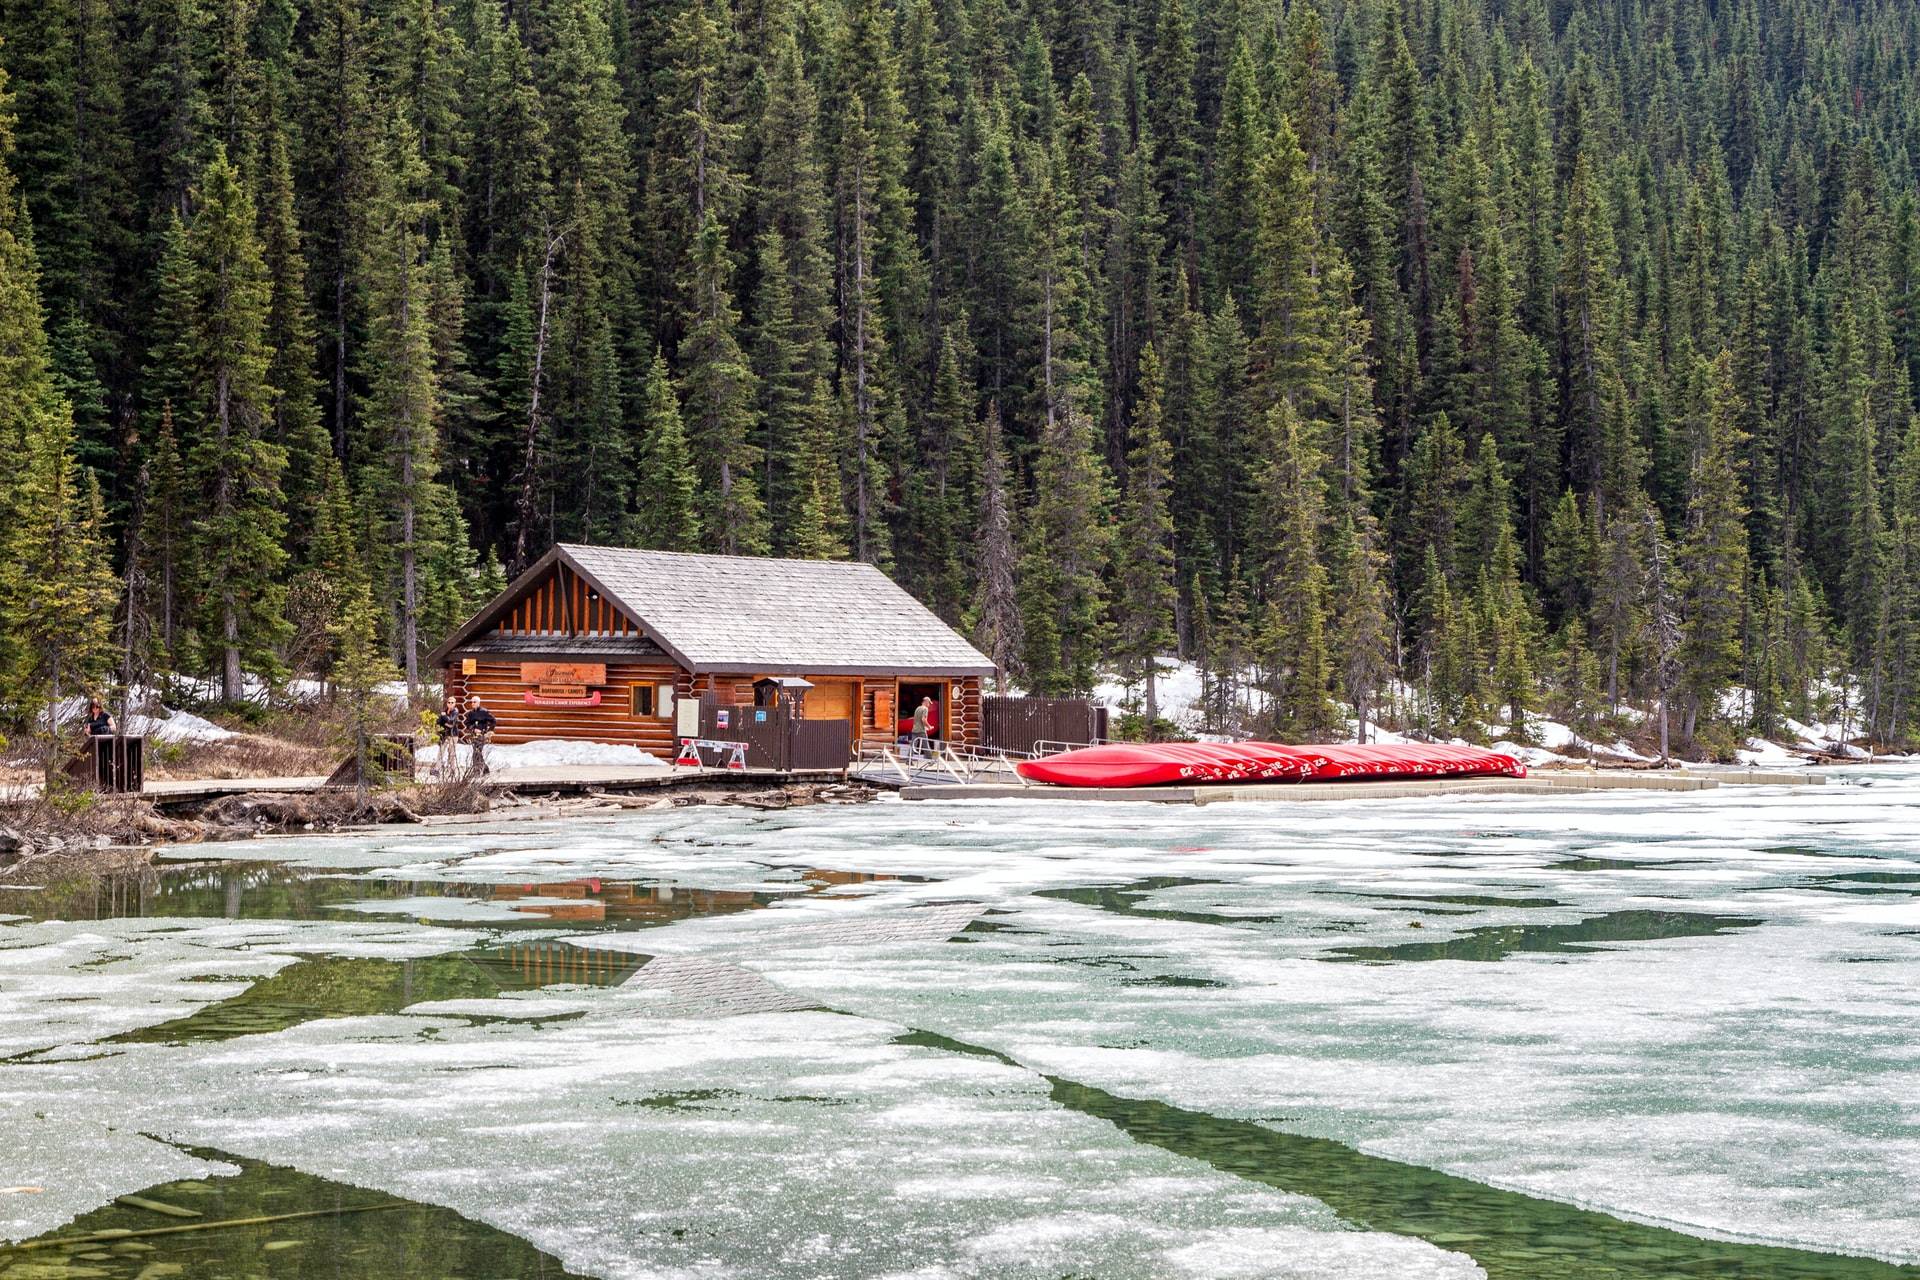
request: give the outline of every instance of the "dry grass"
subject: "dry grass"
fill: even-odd
[[[150,742],[144,759],[147,779],[201,780],[258,777],[297,777],[329,774],[339,763],[343,753],[337,746],[298,742],[250,732],[228,740],[175,744]]]

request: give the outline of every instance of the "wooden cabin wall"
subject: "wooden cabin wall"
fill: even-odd
[[[949,713],[951,718],[950,740],[959,746],[975,748],[981,744],[982,714],[982,680],[978,677],[966,677],[952,682]]]
[[[675,750],[672,714],[637,718],[629,715],[631,686],[668,684],[680,689],[687,675],[669,662],[607,663],[607,684],[600,687],[603,702],[597,707],[537,707],[524,702],[530,687],[523,682],[519,661],[479,659],[475,675],[463,676],[457,660],[446,669],[447,688],[463,697],[477,692],[500,723],[494,742],[511,745],[543,738],[617,743],[637,746],[661,758],[672,760]]]

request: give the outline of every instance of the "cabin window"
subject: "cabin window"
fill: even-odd
[[[656,685],[636,684],[630,687],[630,715],[637,717],[672,717],[674,704],[674,685],[664,683]]]

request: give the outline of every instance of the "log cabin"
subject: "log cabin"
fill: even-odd
[[[686,723],[676,713],[682,702],[712,695],[722,704],[747,706],[769,696],[788,697],[800,718],[850,721],[849,745],[892,743],[922,697],[934,698],[939,736],[965,747],[979,744],[982,679],[994,673],[991,661],[872,564],[679,553],[559,543],[431,652],[429,663],[443,670],[446,690],[459,695],[479,694],[498,719],[497,743],[560,739],[629,744],[672,760]]]

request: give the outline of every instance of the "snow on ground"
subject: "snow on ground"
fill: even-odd
[[[1180,660],[1176,655],[1162,655],[1157,661],[1160,673],[1156,685],[1156,698],[1160,717],[1185,730],[1192,731],[1199,726],[1199,718],[1196,709],[1202,694],[1201,676],[1196,664]],[[1097,683],[1091,695],[1093,701],[1109,706],[1117,717],[1126,706],[1144,711],[1144,687],[1138,684],[1129,686],[1119,681],[1117,677],[1110,677]]]
[[[131,702],[136,708],[121,726],[122,732],[177,743],[225,741],[241,735],[193,713],[165,708],[148,690],[136,690]],[[62,701],[53,708],[56,725],[64,725],[78,721],[85,713],[87,704],[85,698],[73,697]]]
[[[302,678],[288,681],[284,687],[284,692],[295,699],[311,702],[320,700],[326,695],[328,687],[323,681]],[[409,692],[403,681],[381,682],[373,687],[375,694],[394,702],[404,704],[410,701]],[[441,685],[437,682],[420,684],[419,690],[423,698],[431,700],[441,697]],[[249,698],[264,697],[264,689],[257,694],[250,691]]]
[[[1493,743],[1493,749],[1507,752],[1530,766],[1563,763],[1586,763],[1590,754],[1638,763],[1652,762],[1656,757],[1642,753],[1625,740],[1589,743],[1568,725],[1545,717],[1527,718],[1529,745],[1506,739]],[[1802,754],[1813,750],[1865,759],[1867,752],[1846,743],[1844,727],[1833,723],[1805,724],[1789,719],[1784,723],[1792,738],[1780,743],[1754,738],[1735,757],[1746,765],[1795,766],[1806,763]],[[1202,680],[1196,665],[1165,654],[1159,660],[1158,702],[1162,718],[1205,741],[1228,741],[1232,738],[1200,732]],[[1092,700],[1106,704],[1117,718],[1126,709],[1141,710],[1143,686],[1125,684],[1111,676],[1094,686]],[[1723,696],[1722,708],[1729,715],[1746,715],[1752,697],[1745,689],[1733,688]],[[1420,741],[1368,721],[1368,742],[1391,745]],[[1409,686],[1397,683],[1392,691],[1395,700],[1409,706],[1417,704],[1418,694]],[[1359,722],[1349,716],[1345,721],[1345,740],[1355,741]],[[1645,714],[1625,705],[1619,710],[1622,718],[1644,722]],[[1457,745],[1466,745],[1465,739],[1453,739]]]
[[[166,711],[163,707],[160,713],[149,715],[133,714],[124,727],[125,732],[171,742],[212,742],[226,740],[241,736],[202,717],[186,711]]]
[[[638,769],[669,769],[670,765],[642,749],[629,745],[550,739],[518,744],[488,746],[486,750],[487,763],[491,769],[529,769],[577,766],[628,766]],[[437,744],[419,749],[416,759],[421,766],[429,768],[438,765],[441,749]],[[456,767],[464,771],[471,764],[471,747],[455,744]]]

